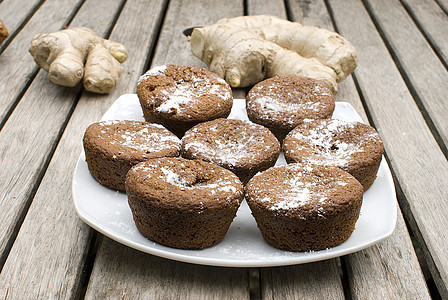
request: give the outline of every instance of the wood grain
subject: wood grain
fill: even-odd
[[[371,117],[383,139],[392,168],[404,194],[405,198],[401,203],[406,218],[415,220],[417,227],[411,228],[420,233],[424,240],[422,244],[428,248],[430,255],[427,259],[435,265],[433,275],[442,294],[446,295],[448,260],[446,254],[448,250],[447,237],[448,216],[439,212],[448,210],[448,205],[445,200],[448,196],[446,188],[448,184],[448,163],[427,126],[422,116],[384,44],[361,3],[353,0],[344,2],[336,1],[330,1],[336,22],[340,32],[354,44],[358,51],[359,59],[359,66],[355,72],[356,77],[362,92]]]
[[[247,0],[247,11],[249,15],[260,15],[267,14],[275,16],[280,18],[287,19],[287,15],[286,10],[285,3],[283,0],[267,1]]]
[[[414,250],[401,213],[399,213],[395,231],[392,236],[374,246],[342,258],[345,263],[347,269],[350,292],[353,299],[431,299],[421,270],[418,265],[416,254]]]
[[[62,28],[62,26],[68,22],[71,14],[79,5],[80,0],[76,1],[62,0],[47,0],[43,4],[20,32],[9,45],[0,57],[0,78],[2,78],[2,83],[0,86],[0,124],[4,123],[5,118],[16,103],[17,99],[26,89],[26,87],[37,72],[38,68],[28,51],[31,41],[37,34],[56,31]]]
[[[448,0],[436,0],[436,2],[442,9],[447,15],[448,13]]]
[[[295,266],[268,268],[263,268],[260,275],[262,290],[262,299],[345,299],[337,259],[333,259],[315,263],[311,263]]]
[[[121,1],[90,1],[84,3],[73,24],[88,24],[98,32],[104,34],[108,32],[111,26],[115,25],[111,36],[113,40],[123,42],[131,54],[125,65],[125,71],[116,90],[111,95],[97,95],[89,93],[83,93],[72,115],[45,174],[12,249],[0,275],[0,297],[13,299],[34,298],[58,298],[65,299],[78,297],[82,286],[87,254],[89,247],[92,230],[78,218],[74,209],[71,193],[72,176],[75,165],[82,148],[82,137],[86,127],[97,120],[119,95],[132,92],[136,81],[142,69],[149,46],[154,39],[164,6],[164,2],[128,1],[116,24],[111,24],[118,9],[121,5]],[[46,95],[47,103],[54,97],[59,100],[53,90],[56,86],[51,84],[47,86],[38,81],[30,86],[30,91],[37,90]],[[42,119],[51,119],[53,116],[41,115]],[[99,9],[105,18],[96,16]],[[45,124],[35,124],[41,128],[45,128]],[[31,141],[25,140],[26,144],[32,145]],[[25,169],[22,173],[33,171]],[[45,109],[36,112],[42,114]],[[48,150],[41,153],[48,155]],[[62,105],[56,101],[55,106]],[[125,84],[132,81],[132,85]],[[34,108],[28,103],[30,109]],[[49,111],[56,113],[54,109]]]
[[[402,3],[415,18],[421,29],[425,34],[425,35],[432,43],[443,60],[446,66],[448,66],[448,23],[448,14],[447,16],[448,1],[441,1],[442,7],[435,1],[429,0],[403,0]],[[443,9],[444,6],[445,12]]]
[[[85,299],[116,299],[120,298],[133,299],[249,299],[248,274],[248,269],[214,267],[182,263],[153,256],[121,245],[105,237],[102,243],[100,253],[96,259],[91,281]]]
[[[152,62],[152,66],[170,63],[171,64],[177,64],[206,67],[204,63],[202,62],[192,54],[189,43],[183,33],[184,29],[193,27],[210,25],[222,18],[226,17],[230,18],[240,15],[243,11],[242,2],[235,0],[227,1],[221,4],[216,1],[211,1],[197,0],[195,1],[171,1],[168,8],[168,12],[157,45],[155,55]],[[213,14],[209,13],[213,10]]]
[[[398,60],[402,71],[410,82],[409,83],[415,91],[419,99],[423,104],[431,119],[442,138],[444,143],[448,144],[448,106],[445,98],[448,93],[448,72],[411,19],[398,0],[390,1],[382,0],[380,1],[367,1],[369,7],[374,15],[375,19]],[[445,37],[445,42],[448,42],[448,38]],[[413,52],[408,50],[413,48]]]
[[[4,41],[4,44],[0,45],[0,54],[6,47],[6,45],[13,37],[20,28],[27,20],[38,8],[41,1],[40,0],[26,1],[21,2],[10,0],[6,1],[0,2],[0,19],[2,20],[10,35],[7,40]],[[1,65],[1,58],[0,63]]]
[[[85,298],[91,299],[102,298],[118,298],[123,296],[130,299],[143,298],[150,299],[154,298],[217,299],[245,299],[249,297],[249,287],[248,270],[243,268],[239,269],[205,267],[173,262],[129,249],[129,248],[106,239],[100,244]],[[171,1],[169,5],[154,56],[153,65],[172,63],[191,65],[200,65],[200,61],[192,55],[186,40],[182,34],[183,28],[198,24],[198,19],[205,24],[211,24],[223,17],[231,17],[242,13],[243,9],[241,2],[234,1],[232,5],[218,1],[213,3],[201,1]],[[208,12],[212,9],[217,13],[212,15]],[[126,262],[122,261],[123,254],[126,258]]]
[[[46,162],[51,155],[51,149],[57,141],[58,136],[76,97],[76,89],[63,89],[51,83],[44,72],[36,77],[36,88],[28,90],[17,107],[0,132],[0,146],[1,168],[8,176],[0,176],[0,211],[0,222],[2,226],[0,233],[0,262],[3,263],[15,231],[20,225],[20,220],[28,205],[33,192]],[[22,91],[20,82],[24,83],[27,73],[21,73],[35,67],[34,61],[27,52],[30,36],[34,36],[36,30],[42,29],[42,25],[34,24],[41,22],[50,16],[58,15],[55,19],[48,23],[48,27],[60,27],[75,7],[73,1],[58,1],[57,7],[49,0],[48,5],[41,7],[42,11],[38,11],[29,23],[37,28],[24,29],[7,49],[1,57],[10,57],[7,63],[0,70],[2,81],[0,88],[0,108],[6,108],[7,104],[3,101],[10,102]],[[6,76],[4,72],[11,72]]]

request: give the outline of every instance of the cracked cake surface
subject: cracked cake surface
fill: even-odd
[[[137,94],[144,114],[145,120],[162,124],[179,136],[182,136],[184,132],[196,124],[209,120],[228,116],[231,110],[233,103],[232,91],[229,85],[222,79],[213,73],[205,69],[197,67],[177,65],[163,65],[152,68],[140,77],[137,84]]]
[[[145,122],[126,120],[109,120],[91,124],[87,129],[84,135],[83,141],[84,149],[89,170],[93,177],[104,186],[123,191],[125,190],[125,178],[126,174],[133,165],[151,158],[170,156],[179,156],[180,152],[180,139],[161,125]]]
[[[331,165],[338,167],[352,174],[355,178],[359,180],[366,190],[373,184],[380,164],[384,150],[382,141],[379,135],[373,127],[359,122],[352,122],[335,119],[327,119],[323,120],[307,120],[290,132],[283,142],[283,149],[287,163],[296,162]]]
[[[227,119],[219,119],[199,124],[187,131],[181,141],[182,149],[182,156],[191,159],[199,159],[205,161],[214,163],[232,171],[245,183],[254,175],[258,172],[262,171],[274,165],[280,153],[280,144],[273,134],[266,128],[260,125],[247,121]]]
[[[186,249],[201,249],[214,245],[223,239],[229,227],[244,196],[243,186],[238,177],[231,172],[217,165],[197,160],[189,160],[182,158],[162,158],[158,159],[152,159],[134,166],[129,172],[126,179],[126,190],[130,207],[137,227],[144,236],[153,241],[171,247]]]
[[[290,75],[286,76],[279,76],[267,79],[255,85],[249,92],[246,98],[246,106],[249,119],[254,122],[267,127],[276,135],[279,140],[283,140],[287,133],[303,122],[304,119],[322,119],[331,117],[335,107],[334,96],[330,89],[325,85],[317,80]]]
[[[271,245],[277,248],[290,251],[311,251],[324,249],[337,246],[349,238],[354,229],[358,218],[363,196],[363,189],[360,183],[348,173],[338,168],[329,166],[295,163],[284,166],[273,167],[254,176],[246,186],[245,193],[246,199],[259,228],[265,240]]]

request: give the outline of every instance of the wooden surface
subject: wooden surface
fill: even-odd
[[[0,297],[6,299],[55,299],[154,299],[389,299],[448,299],[448,161],[448,103],[445,99],[448,91],[448,3],[444,0],[370,0],[256,1],[106,0],[67,1],[63,0],[22,1],[4,0],[0,2],[0,16],[12,36],[0,47],[0,192]],[[212,24],[221,18],[245,15],[268,14],[337,31],[353,43],[358,51],[359,64],[354,74],[339,85],[337,100],[350,102],[366,122],[376,127],[384,141],[387,159],[393,173],[399,205],[395,232],[387,239],[367,249],[335,259],[301,265],[269,268],[226,268],[195,265],[167,260],[133,250],[98,233],[82,222],[76,214],[71,193],[72,174],[82,146],[81,140],[86,127],[97,120],[120,95],[135,92],[136,81],[149,67],[169,63],[206,66],[191,54],[187,40],[182,31],[188,27]],[[28,52],[31,39],[38,33],[56,31],[66,26],[87,26],[103,36],[124,44],[130,53],[118,86],[110,95],[97,95],[86,92],[80,87],[66,88],[51,84],[45,72],[39,70]],[[234,97],[243,98],[248,89],[236,89]]]

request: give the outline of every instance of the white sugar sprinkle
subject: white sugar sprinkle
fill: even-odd
[[[145,80],[151,76],[159,75],[164,73],[167,67],[166,65],[160,65],[162,66],[157,66],[153,68],[152,68],[142,75],[139,79],[137,83],[139,84],[141,82]]]

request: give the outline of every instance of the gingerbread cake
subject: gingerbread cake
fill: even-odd
[[[237,177],[231,172],[214,164],[196,160],[189,160],[182,158],[160,158],[146,161],[136,165],[129,172],[126,179],[126,192],[135,223],[139,231],[148,239],[166,246],[184,249],[201,249],[214,245],[223,239],[231,223],[244,196],[243,186]]]
[[[125,190],[125,177],[130,168],[138,163],[148,159],[169,156],[179,156],[180,152],[180,140],[173,134],[161,125],[144,122],[125,120],[101,121],[90,125],[86,131],[83,140],[86,161],[90,172],[97,181],[104,186],[123,191]]]
[[[184,134],[186,130],[201,122],[218,118],[224,118],[228,116],[231,110],[233,103],[232,91],[229,85],[222,79],[213,73],[205,69],[191,66],[173,65],[163,65],[151,69],[141,76],[137,84],[137,93],[143,112],[145,120],[151,122],[160,123],[180,137]]]
[[[283,149],[287,163],[295,162],[321,164],[329,165],[338,167],[348,172],[356,178],[363,186],[365,191],[372,185],[376,177],[377,172],[381,162],[383,151],[383,144],[379,135],[373,127],[359,122],[351,122],[334,119],[328,119],[324,120],[309,120],[298,126],[288,134],[283,143]]]
[[[251,121],[265,126],[271,130],[280,141],[294,128],[303,122],[304,119],[316,119],[331,118],[335,107],[334,96],[330,89],[325,84],[313,79],[289,75],[269,78],[255,85],[249,92],[246,98],[246,105],[248,117]]]
[[[182,149],[182,156],[191,159],[198,159],[219,165],[234,172],[240,179],[245,184],[253,175],[274,165],[280,153],[280,144],[273,134],[266,128],[260,125],[247,121],[228,119],[218,119],[199,124],[187,131],[181,141]]]
[[[363,195],[363,188],[359,182],[348,173],[336,167],[295,163],[290,165],[273,167],[254,176],[247,184],[245,190],[245,196],[253,215],[262,234],[267,243],[279,249],[291,251],[309,251],[320,250],[337,246],[347,240],[355,228],[355,224],[359,216]]]

